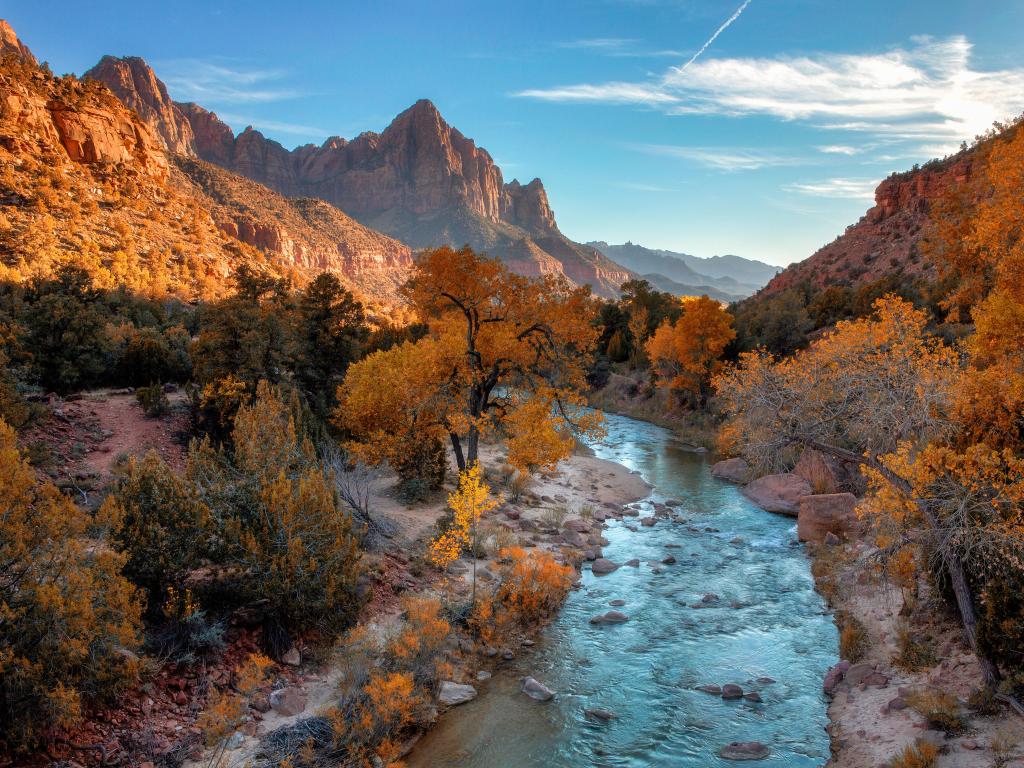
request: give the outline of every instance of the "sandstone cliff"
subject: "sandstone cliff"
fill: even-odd
[[[930,278],[935,278],[935,266],[920,253],[920,245],[928,230],[929,216],[935,202],[950,190],[969,183],[977,156],[977,149],[968,149],[944,160],[932,162],[919,169],[891,176],[880,183],[875,192],[875,205],[856,223],[848,227],[843,234],[805,260],[792,265],[772,279],[758,295],[769,295],[805,282],[817,288],[833,285],[862,285],[892,274]]]
[[[83,79],[91,78],[106,84],[123,103],[138,114],[154,132],[161,137],[167,149],[173,153],[194,154],[192,129],[188,120],[169,97],[165,86],[142,59],[137,57],[116,58],[106,55],[99,63],[84,75]]]
[[[334,207],[316,200],[291,200],[253,182],[193,158],[168,151],[175,141],[191,140],[191,132],[158,135],[168,103],[164,89],[130,61],[108,60],[103,70],[125,76],[121,83],[151,85],[142,104],[145,117],[128,108],[97,79],[58,78],[38,66],[19,41],[17,54],[0,60],[0,176],[4,192],[0,200],[0,279],[21,280],[50,273],[67,262],[87,268],[107,288],[122,284],[145,293],[171,292],[188,298],[219,295],[231,289],[230,273],[242,263],[301,283],[321,271],[331,271],[372,306],[385,307],[397,303],[397,287],[406,279],[413,263],[411,250],[398,241],[368,229]],[[6,50],[14,51],[16,38],[6,25],[0,25]]]
[[[396,117],[382,133],[365,132],[350,141],[333,136],[320,145],[307,145],[289,150],[250,127],[237,135],[213,113],[196,104],[176,104],[172,110],[162,108],[142,113],[168,125],[157,130],[163,135],[174,135],[179,116],[191,125],[192,148],[184,151],[265,185],[288,197],[312,197],[327,201],[369,227],[398,238],[413,248],[465,244],[499,257],[522,274],[562,273],[575,283],[590,283],[598,294],[612,295],[631,274],[594,248],[570,241],[559,230],[540,179],[523,185],[516,181],[507,183],[489,154],[446,122],[432,103],[422,99]],[[127,78],[102,61],[89,75],[106,83],[120,96],[124,84],[138,81],[151,91],[149,75]],[[154,103],[144,93],[121,96],[127,105]],[[156,93],[167,93],[154,76]]]
[[[11,53],[21,58],[34,65],[37,63],[35,57],[28,48],[21,42],[13,29],[6,20],[0,19],[0,56]]]

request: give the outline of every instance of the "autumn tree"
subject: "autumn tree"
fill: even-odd
[[[472,603],[476,601],[476,581],[479,521],[483,515],[492,510],[501,503],[501,499],[491,496],[490,487],[483,480],[479,463],[475,463],[466,470],[460,473],[458,489],[448,497],[448,503],[453,515],[452,524],[431,543],[431,559],[438,567],[445,569],[460,556],[464,549],[469,548],[473,556],[472,583]]]
[[[998,678],[998,670],[978,640],[978,586],[969,569],[978,551],[1007,547],[1015,515],[1005,459],[958,456],[947,447],[956,435],[956,399],[961,380],[959,355],[926,332],[926,314],[894,296],[878,300],[873,318],[839,323],[834,331],[794,356],[777,361],[762,351],[743,355],[738,365],[719,376],[715,383],[727,414],[724,439],[764,471],[793,460],[793,446],[810,447],[839,459],[863,465],[873,488],[865,507],[873,516],[883,550],[894,556],[911,546],[932,557],[936,571],[949,579],[969,644],[981,661],[989,683]]]
[[[697,407],[704,407],[708,398],[712,376],[720,369],[722,353],[735,336],[732,326],[732,316],[715,300],[704,296],[684,301],[684,312],[674,324],[663,323],[647,344],[647,353],[659,377],[673,389],[686,393]]]
[[[460,472],[478,462],[481,435],[508,435],[512,423],[521,429],[528,413],[531,417],[529,428],[547,438],[529,445],[520,443],[508,454],[511,463],[524,468],[551,467],[572,449],[574,432],[596,430],[599,418],[585,410],[581,390],[597,332],[592,323],[594,308],[587,288],[572,288],[566,281],[550,276],[534,280],[513,274],[497,260],[479,256],[467,247],[459,250],[441,248],[423,253],[405,290],[406,297],[431,329],[427,337],[375,354],[351,367],[340,392],[336,424],[352,433],[366,454],[391,457],[400,452],[411,434],[444,435],[452,445]]]
[[[136,679],[139,663],[133,652],[140,640],[140,604],[134,587],[120,574],[126,558],[111,546],[109,536],[120,524],[114,508],[106,504],[95,519],[64,496],[51,484],[38,482],[34,472],[17,450],[14,431],[0,420],[0,562],[0,744],[15,750],[35,744],[50,728],[74,726],[82,720],[87,706],[119,692]]]

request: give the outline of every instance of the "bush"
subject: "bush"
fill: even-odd
[[[911,707],[925,718],[931,728],[942,731],[951,737],[964,733],[968,724],[961,713],[957,698],[953,694],[932,689],[927,690],[911,692],[907,697],[907,702]]]
[[[112,697],[136,679],[139,659],[130,651],[139,644],[140,604],[134,588],[120,574],[126,558],[107,544],[106,537],[119,523],[115,505],[105,504],[94,520],[48,483],[38,483],[33,470],[17,451],[14,431],[0,420],[0,493],[4,509],[0,519],[0,694],[0,745],[15,750],[33,746],[51,727],[77,725],[88,703]]]
[[[295,415],[300,411],[296,396],[286,403],[279,389],[260,381],[254,402],[239,409],[232,434],[233,454],[215,451],[207,444],[197,445],[190,453],[188,475],[210,507],[228,551],[226,561],[239,576],[234,586],[238,600],[263,603],[266,617],[264,639],[273,654],[283,653],[290,644],[288,632],[316,627],[331,633],[346,626],[354,619],[359,607],[357,582],[360,571],[360,555],[350,516],[342,507],[331,478],[324,472],[311,442],[297,431]]]
[[[181,588],[188,572],[200,566],[209,552],[214,533],[210,510],[198,497],[195,487],[172,471],[155,451],[150,451],[140,460],[131,457],[124,475],[113,495],[122,510],[123,522],[118,538],[128,557],[125,572],[138,584],[146,589],[152,601],[161,601],[168,587]]]
[[[844,613],[836,616],[841,626],[839,640],[840,655],[842,659],[855,663],[863,659],[869,647],[869,638],[865,627],[859,620],[852,616]]]
[[[902,622],[898,629],[899,652],[893,661],[895,665],[910,671],[915,671],[934,666],[938,661],[931,643],[927,638],[918,638],[910,626]]]
[[[888,768],[932,768],[936,767],[939,750],[935,745],[919,739],[914,745],[908,746],[888,763]]]
[[[447,473],[447,453],[443,444],[439,438],[432,436],[424,438],[409,439],[406,450],[390,461],[399,478],[398,490],[400,499],[405,503],[412,503],[426,500],[431,493],[441,488]]]
[[[162,385],[157,382],[151,385],[139,388],[136,392],[136,398],[147,417],[156,418],[167,414],[170,409],[170,403],[163,390]]]
[[[175,663],[190,666],[219,652],[224,646],[224,623],[217,621],[211,621],[195,601],[190,590],[181,591],[169,586],[167,596],[162,608],[163,619],[147,638],[147,650],[162,658],[167,658]]]

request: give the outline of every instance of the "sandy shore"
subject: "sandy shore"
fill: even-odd
[[[481,520],[480,529],[485,540],[503,529],[520,545],[558,550],[563,557],[567,547],[560,533],[551,530],[551,520],[585,517],[593,521],[595,542],[603,519],[621,515],[622,506],[649,496],[650,486],[638,475],[619,464],[589,455],[584,450],[560,463],[555,471],[538,475],[521,498],[514,502],[509,499]],[[450,476],[443,491],[428,503],[409,505],[401,503],[393,494],[394,477],[382,476],[376,484],[371,507],[377,515],[395,525],[393,538],[386,543],[384,552],[372,558],[390,570],[387,583],[403,585],[402,594],[435,593],[440,583],[436,572],[417,579],[410,574],[412,561],[425,552],[437,521],[445,513],[447,493],[455,489],[456,477]],[[338,671],[330,665],[317,669],[304,669],[299,686],[308,701],[302,713],[285,717],[271,710],[261,715],[244,738],[238,738],[226,758],[227,766],[242,766],[251,761],[262,738],[277,729],[288,726],[330,705],[337,693]],[[385,589],[372,600],[360,622],[383,628],[398,616],[399,599],[393,591]],[[492,472],[502,464],[502,452],[497,446],[483,446],[480,463]],[[462,576],[463,589],[468,587],[471,569],[465,559],[452,564],[450,573]],[[477,564],[477,579],[484,582],[495,579],[485,558]],[[493,491],[507,497],[508,491],[492,478]],[[185,764],[187,768],[206,766],[205,759]],[[599,554],[599,542],[592,549],[591,555]]]
[[[840,587],[833,606],[854,616],[868,633],[865,654],[837,686],[828,709],[833,756],[828,765],[833,768],[879,768],[920,738],[939,746],[938,768],[1024,767],[1024,721],[1005,708],[994,716],[978,716],[966,704],[983,679],[976,658],[965,645],[955,617],[923,586],[911,627],[915,637],[925,638],[937,657],[936,665],[910,672],[896,664],[899,652],[900,611],[904,601],[898,589],[872,578],[863,561],[870,548],[864,541],[845,546],[844,561],[833,577]],[[907,704],[907,695],[927,689],[955,694],[966,722],[965,732],[954,736],[929,727],[925,718]],[[1017,745],[1005,758],[1008,762],[997,762],[997,752],[992,745],[1000,742]],[[816,556],[827,557],[826,547],[815,549]]]

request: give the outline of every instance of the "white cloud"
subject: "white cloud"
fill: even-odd
[[[823,145],[816,148],[821,152],[827,154],[835,154],[847,156],[852,156],[864,151],[862,148],[846,145]]]
[[[306,136],[317,136],[326,137],[328,132],[318,127],[281,121],[267,120],[262,118],[226,112],[217,112],[218,117],[234,127],[241,126],[252,126],[261,131]]]
[[[807,162],[797,157],[760,149],[740,147],[700,147],[650,144],[643,144],[632,147],[645,153],[667,156],[695,162],[705,167],[728,172],[754,170],[766,167],[776,167],[800,165]]]
[[[194,101],[207,105],[230,103],[268,103],[299,97],[301,93],[296,89],[275,85],[285,76],[280,70],[245,69],[200,59],[180,59],[160,63],[157,73],[167,86],[172,98],[178,101]]]
[[[942,39],[915,37],[908,46],[877,53],[853,54],[821,53],[814,56],[761,58],[703,58],[685,67],[675,67],[647,81],[582,84],[520,91],[516,96],[554,101],[647,105],[675,115],[695,114],[740,116],[761,115],[788,121],[803,121],[820,128],[862,133],[878,139],[915,143],[922,149],[952,151],[961,142],[987,130],[994,121],[1012,117],[1024,110],[1024,67],[999,70],[976,70],[971,64],[972,44],[964,35]]]
[[[548,89],[526,90],[514,94],[515,96],[560,102],[588,102],[614,104],[631,104],[668,105],[676,102],[676,98],[655,86],[639,83],[611,82],[600,85],[579,85]]]
[[[840,199],[874,200],[874,191],[878,184],[878,179],[858,179],[836,178],[818,182],[794,183],[784,186],[786,191],[819,197],[842,198]]]

